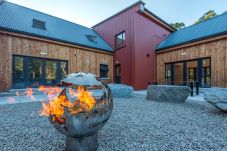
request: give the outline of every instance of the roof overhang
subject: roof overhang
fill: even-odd
[[[137,1],[136,3],[134,3],[126,8],[111,16],[100,22],[93,26],[91,27],[94,28],[99,25],[113,18],[126,11],[132,8],[133,7],[134,7],[138,5],[143,5],[144,7],[145,3],[142,1],[141,0]]]
[[[176,31],[176,29],[163,20],[159,17],[144,7],[144,5],[141,5],[139,12],[141,14],[150,19],[154,21],[165,28],[172,32]]]
[[[181,43],[167,47],[162,48],[158,49],[156,49],[156,53],[160,53],[170,51],[179,49],[192,46],[200,44],[209,42],[222,39],[227,38],[227,31],[225,32],[224,32],[208,36],[192,40]]]
[[[105,54],[109,54],[113,55],[114,53],[114,51],[111,51],[97,48],[91,47],[90,47],[76,43],[71,42],[62,40],[49,37],[38,35],[30,33],[23,32],[17,31],[11,29],[1,28],[0,26],[0,35],[1,33],[3,34],[15,36],[25,38],[36,40],[43,41],[56,44],[72,47],[80,48],[91,51],[105,53]]]

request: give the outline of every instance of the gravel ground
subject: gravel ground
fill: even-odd
[[[225,151],[227,150],[227,114],[221,113],[205,102],[197,102],[189,101],[185,103],[167,103],[163,102],[147,101],[142,97],[133,97],[135,98],[123,99],[114,99],[114,109],[111,117],[109,121],[99,133],[99,151],[125,150],[134,151],[145,150],[149,151],[156,150],[164,151],[165,150],[174,151],[199,150],[204,151],[208,150]],[[34,102],[30,103],[26,103],[0,106],[0,151],[55,151],[64,150],[64,145],[65,137],[50,126],[48,119],[45,117],[40,117],[37,112],[41,107],[40,102]]]

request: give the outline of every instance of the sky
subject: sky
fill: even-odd
[[[6,0],[8,1],[46,13],[60,18],[68,20],[75,23],[80,24],[87,27],[90,27],[111,16],[139,0]],[[215,10],[216,14],[220,14],[227,10],[227,0],[142,0],[146,3],[145,7],[164,20],[168,23],[183,22],[187,26],[192,24],[206,12],[209,10]]]

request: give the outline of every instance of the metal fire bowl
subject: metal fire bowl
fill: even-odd
[[[97,103],[95,108],[88,112],[82,112],[75,115],[70,113],[66,113],[65,117],[65,123],[61,124],[55,122],[50,119],[50,123],[60,132],[67,136],[66,143],[66,149],[71,151],[78,150],[84,151],[88,150],[90,151],[98,149],[98,132],[105,124],[109,119],[111,115],[113,107],[113,101],[111,92],[109,87],[105,84],[96,78],[95,75],[87,73],[76,73],[68,75],[64,78],[59,86],[63,86],[67,87],[61,93],[67,96],[66,89],[72,86],[96,86],[101,87],[103,92],[101,96],[95,96],[96,101]],[[102,100],[105,100],[105,104],[103,104]]]

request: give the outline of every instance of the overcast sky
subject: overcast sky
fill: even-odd
[[[85,26],[90,27],[107,18],[130,5],[138,1],[136,0],[8,0],[8,1],[40,11],[55,16],[77,23]],[[215,10],[219,14],[220,14],[227,10],[227,0],[143,0],[146,4],[145,7],[167,22],[169,23],[178,22],[184,22],[188,26],[192,24],[200,17],[209,10]]]

